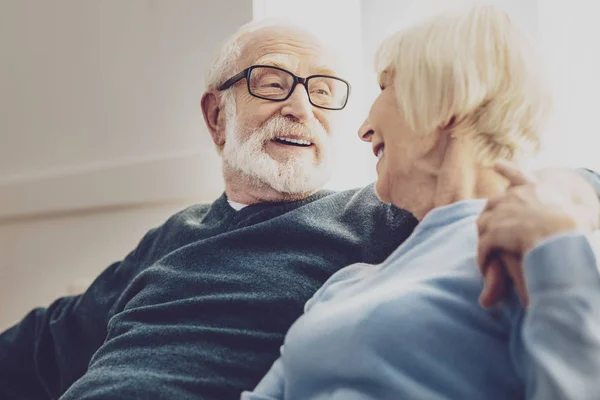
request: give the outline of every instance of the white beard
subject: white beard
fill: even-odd
[[[283,116],[277,115],[257,129],[249,129],[242,126],[238,126],[235,115],[235,108],[233,111],[226,106],[226,140],[222,154],[223,160],[232,170],[240,172],[248,179],[261,184],[266,184],[278,192],[288,194],[302,194],[315,192],[319,189],[330,179],[331,171],[329,151],[330,143],[329,137],[321,124],[314,120],[308,125],[292,122]],[[316,148],[315,153],[291,157],[284,162],[277,161],[269,156],[265,151],[265,145],[277,135],[297,134],[311,141]],[[240,135],[247,138],[244,142],[240,141]]]

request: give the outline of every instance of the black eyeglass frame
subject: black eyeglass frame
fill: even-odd
[[[278,102],[286,101],[293,93],[297,85],[298,84],[302,84],[305,88],[310,103],[316,107],[328,110],[342,110],[346,106],[350,96],[351,88],[350,83],[341,78],[328,75],[312,75],[305,78],[299,77],[287,70],[282,68],[270,65],[254,65],[247,68],[230,78],[217,88],[220,91],[224,91],[232,86],[242,79],[246,78],[248,94],[261,99]],[[267,68],[279,70],[290,74],[294,80],[293,84],[289,91],[288,95],[284,98],[280,99],[274,99],[254,94],[250,88],[250,78],[252,70],[256,68]],[[330,78],[340,81],[346,85],[347,89],[347,93],[346,98],[343,104],[340,108],[332,108],[319,105],[314,103],[311,98],[308,87],[308,81],[313,78]]]

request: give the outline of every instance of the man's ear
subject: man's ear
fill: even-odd
[[[225,115],[220,103],[220,98],[213,92],[204,92],[201,101],[201,107],[206,125],[216,146],[221,148],[225,143]]]

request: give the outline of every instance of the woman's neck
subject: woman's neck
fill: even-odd
[[[468,199],[483,199],[491,197],[504,191],[507,186],[506,181],[489,167],[485,167],[476,161],[472,147],[460,140],[451,140],[444,145],[444,151],[437,151],[438,155],[432,153],[426,158],[415,163],[415,168],[410,174],[409,181],[399,186],[402,190],[392,200],[394,204],[409,211],[420,221],[432,209]]]

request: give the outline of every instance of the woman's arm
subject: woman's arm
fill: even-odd
[[[499,163],[494,169],[510,183],[507,192],[490,200],[478,221],[479,236],[478,261],[488,285],[482,303],[489,305],[490,298],[497,297],[503,290],[489,290],[490,276],[501,278],[497,273],[498,268],[509,277],[526,310],[519,309],[514,318],[511,353],[518,373],[526,383],[526,399],[596,399],[600,390],[600,275],[597,258],[589,239],[598,225],[598,199],[594,190],[577,175],[565,177],[570,184],[556,185],[534,178],[508,163]],[[495,268],[488,267],[489,263],[497,263]],[[600,248],[600,243],[593,243],[594,247]],[[564,190],[569,186],[578,190]],[[495,281],[506,282],[504,278]]]
[[[522,270],[522,256],[531,248],[545,238],[557,233],[570,231],[591,232],[599,228],[600,214],[599,197],[590,183],[591,176],[584,179],[582,174],[567,170],[548,169],[533,175],[508,162],[498,162],[494,170],[508,181],[509,187],[505,192],[489,200],[478,221],[479,236],[478,255],[478,263],[485,280],[485,288],[480,300],[481,304],[488,307],[499,301],[512,283],[520,299],[525,306],[528,302]]]
[[[529,298],[529,307],[515,321],[515,328],[512,340],[516,350],[513,354],[526,385],[526,398],[538,400],[567,399],[597,399],[600,392],[600,275],[597,258],[587,236],[579,233],[568,233],[553,236],[543,241],[527,253],[524,258],[524,275]],[[594,245],[600,249],[600,242]]]
[[[252,392],[243,392],[241,396],[241,400],[283,400],[285,391],[285,379],[282,359],[281,357],[276,360],[267,374],[263,378]],[[283,354],[283,345],[280,352]]]

